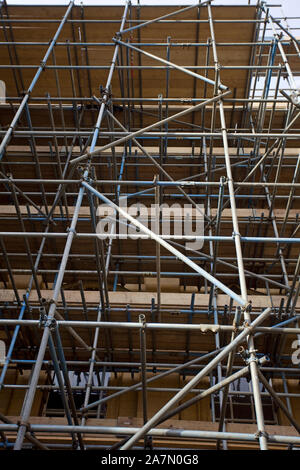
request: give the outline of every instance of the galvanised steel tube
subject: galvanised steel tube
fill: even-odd
[[[227,177],[229,196],[230,194],[230,205],[232,213],[232,222],[233,224],[235,244],[239,274],[240,286],[243,299],[246,305],[248,302],[247,290],[244,266],[241,245],[241,236],[239,230],[235,199],[235,194],[234,190],[229,151],[227,136],[224,107],[221,99],[219,103],[220,116],[223,140]],[[268,449],[262,404],[260,393],[258,374],[257,369],[256,355],[253,337],[250,333],[248,337],[248,345],[250,353],[250,367],[251,379],[253,388],[255,409],[259,436],[261,450],[266,450]],[[245,307],[243,314],[246,322],[250,323],[251,319],[248,309]]]
[[[114,55],[112,60],[109,73],[106,84],[105,91],[98,115],[94,133],[90,149],[90,153],[94,151],[98,137],[100,128],[106,107],[106,104],[109,98],[109,87],[111,86],[111,82],[117,59],[119,50],[119,46],[115,45]],[[99,327],[96,327],[93,340],[92,352],[87,385],[84,401],[84,405],[85,407],[88,403],[90,396],[94,367],[96,356],[96,350],[100,331]],[[110,248],[107,254],[107,263],[105,267],[104,280],[101,286],[105,291],[106,283],[106,279],[111,253],[111,248],[112,238],[109,242],[110,244]],[[120,28],[120,33],[123,30],[125,23],[130,2],[127,0],[125,6]],[[97,316],[97,320],[100,324],[102,310],[99,305]],[[85,417],[82,417],[81,425],[85,425]],[[92,201],[90,201],[92,211]],[[100,304],[103,302],[103,298],[101,297],[102,302]],[[103,304],[101,308],[104,308]]]
[[[175,437],[198,439],[218,439],[234,441],[238,441],[257,442],[258,438],[256,434],[246,433],[220,432],[191,430],[186,430],[162,428],[152,429],[146,434],[157,437],[162,437],[177,438]],[[61,433],[80,432],[88,434],[101,434],[124,435],[132,435],[138,432],[140,428],[133,427],[93,426],[78,426],[52,425],[32,424],[31,427],[32,431],[39,433]],[[286,444],[291,444],[300,445],[300,437],[296,436],[286,436],[269,434],[268,439],[271,443]],[[0,424],[0,431],[16,432],[18,425],[16,424]]]
[[[253,97],[255,98],[228,98],[224,100],[225,102],[240,103],[281,103],[286,104],[286,100],[278,98],[277,100],[270,98],[267,99],[263,98]],[[131,97],[127,98],[119,97],[112,97],[111,100],[113,103],[134,102],[150,102],[157,104],[157,98],[137,97]],[[57,104],[62,101],[65,103],[67,103],[71,101],[75,103],[78,102],[93,102],[93,98],[83,97],[54,97],[50,97],[50,102],[58,102],[54,104]],[[167,104],[172,103],[182,104],[182,98],[161,98],[160,101]],[[196,103],[205,101],[205,98],[185,98],[184,101],[186,103]],[[28,104],[29,106],[34,108],[35,106],[34,102],[45,101],[45,97],[36,97],[31,97],[31,103]],[[0,105],[3,107],[7,107],[8,102],[15,101],[19,101],[22,99],[19,97],[7,96],[6,98],[7,104]],[[64,108],[69,109],[73,109],[71,105],[64,104]],[[207,46],[207,42],[205,45]]]
[[[140,135],[144,135],[148,130],[161,126],[177,118],[195,111],[206,106],[211,103],[217,101],[221,97],[225,97],[232,92],[228,90],[220,95],[207,100],[198,104],[173,115],[167,118],[152,124],[135,132],[122,132],[121,135],[127,134],[126,135],[115,141],[109,143],[98,149],[80,156],[70,161],[70,164],[74,164],[98,154],[99,154],[105,150],[112,148],[116,146],[124,143],[131,139]],[[115,132],[105,132],[106,135],[112,135],[115,136],[121,133]],[[169,133],[162,132],[158,133],[162,135],[166,135]]]
[[[255,97],[253,98],[228,98],[223,101],[238,103],[236,102],[247,103],[249,102],[254,103],[265,103],[263,102],[272,103],[285,103],[286,105],[286,100],[282,99],[264,98]],[[157,98],[137,97],[130,97],[126,98],[120,97],[112,97],[111,100],[113,102],[153,102],[157,103]],[[91,102],[94,100],[89,97],[62,97],[54,96],[50,97],[50,101],[65,102]],[[162,98],[159,100],[163,103],[173,103],[173,102],[182,104],[182,98],[169,98]],[[183,102],[188,103],[201,102],[207,100],[204,98],[199,98],[185,98]],[[45,97],[36,97],[31,98],[32,105],[30,103],[29,106],[35,107],[34,102],[41,101],[45,101]],[[5,101],[20,101],[21,97],[7,96]],[[70,109],[73,108],[69,105],[65,106]],[[208,43],[205,43],[206,48]]]
[[[214,369],[217,364],[229,354],[231,350],[235,349],[238,345],[244,341],[252,329],[256,327],[269,316],[271,309],[267,308],[259,317],[255,319],[251,326],[246,327],[244,331],[240,334],[228,345],[206,366],[192,379],[168,402],[164,406],[131,438],[121,448],[121,450],[125,450],[129,449],[162,419],[165,414],[195,386],[199,383],[201,379],[207,375],[210,371]]]
[[[146,341],[146,328],[145,315],[140,313],[139,318],[139,322],[141,323],[141,327],[139,332],[140,340],[140,351],[141,367],[142,389],[143,416],[143,421],[145,425],[148,419],[148,406],[147,383],[147,377],[146,373],[147,371],[146,358],[147,354]],[[145,441],[145,449],[146,447],[146,439]]]
[[[5,19],[6,23],[57,23],[61,21],[58,19],[29,19]],[[103,20],[83,19],[70,19],[66,21],[69,23],[84,23],[88,24],[99,23],[120,23],[120,20],[109,20],[101,19]],[[253,19],[249,19],[245,20],[241,19],[225,19],[221,20],[215,20],[215,23],[260,23],[264,23],[266,20]],[[207,20],[188,19],[184,19],[178,20],[162,20],[161,23],[193,23],[191,24],[198,23],[207,23]],[[144,22],[144,20],[131,20],[131,23],[135,23]],[[293,17],[293,19],[297,19],[299,17]],[[243,7],[246,5],[238,5]]]
[[[0,183],[7,183],[11,182],[16,183],[33,183],[56,184],[78,184],[82,181],[79,179],[61,179],[63,180],[55,179],[38,179],[0,178]],[[185,186],[198,187],[214,186],[219,187],[221,182],[215,181],[208,182],[206,181],[192,181],[176,180],[174,181],[158,181],[155,183],[159,186]],[[260,182],[233,182],[234,186],[251,187],[277,187],[300,188],[300,183],[292,182],[293,183],[269,182]],[[96,185],[100,184],[119,185],[129,185],[136,186],[137,182],[132,180],[95,180],[92,182]],[[154,190],[153,181],[143,181],[138,181],[138,186],[152,186]],[[228,185],[226,179],[223,184],[224,186]]]
[[[208,312],[213,313],[214,324],[218,324],[217,301],[216,291],[215,287],[211,284],[210,289],[208,305]],[[204,164],[204,169],[206,173],[206,181],[210,178],[211,171],[212,147],[213,144],[211,140],[211,144],[210,153],[208,157],[206,142],[203,142]],[[219,236],[220,223],[221,217],[221,210],[223,199],[224,190],[223,185],[220,185],[219,189],[217,211],[217,218],[215,228],[215,234]],[[215,260],[218,249],[218,241],[214,246],[212,240],[209,243],[209,252],[212,257],[212,263],[210,264],[211,274],[215,277]],[[216,378],[217,382],[222,382],[222,372],[221,361],[216,368]],[[207,205],[206,210],[210,220],[211,218],[211,199],[210,197],[211,193],[208,189]],[[213,394],[210,398],[211,402],[211,411],[213,422],[215,419],[215,398]],[[214,339],[215,347],[220,350],[220,334],[217,333]],[[213,128],[216,114],[216,108],[215,105],[212,115],[211,128]],[[219,389],[218,398],[221,406],[223,399],[223,390]],[[212,227],[210,226],[208,231],[209,235],[212,235]],[[218,79],[219,75],[217,71],[215,75],[217,81]],[[208,4],[208,16],[210,11],[210,7]],[[224,449],[226,449],[227,445],[224,441]],[[222,176],[220,181],[226,180]],[[216,94],[216,86],[213,93]],[[209,60],[209,56],[207,54],[207,60]],[[232,350],[229,355],[233,353]],[[203,114],[203,120],[204,118],[204,112]],[[207,287],[205,289],[206,292]],[[188,347],[186,347],[187,351]]]
[[[33,90],[35,85],[38,80],[40,75],[44,69],[47,61],[56,43],[57,38],[58,38],[72,8],[75,0],[71,0],[68,7],[66,12],[63,18],[60,22],[60,24],[53,38],[50,43],[45,55],[42,60],[40,65],[26,93],[21,102],[16,114],[10,124],[0,145],[0,160],[2,159],[4,150],[10,139],[15,127],[17,124]]]
[[[222,100],[220,100],[220,115],[224,149],[227,175],[228,181],[228,188],[230,196],[230,204],[232,212],[232,218],[235,235],[235,240],[237,259],[239,270],[242,295],[247,304],[247,291],[241,246],[241,237],[239,232],[235,201],[235,193],[233,183],[230,160],[224,109]],[[268,445],[264,421],[264,417],[260,392],[258,374],[258,368],[256,360],[256,355],[253,336],[249,335],[248,339],[250,355],[250,370],[253,389],[255,409],[258,430],[261,450],[268,450]],[[248,310],[244,308],[244,317],[246,322],[250,322],[250,315]]]
[[[60,268],[55,285],[48,314],[48,320],[44,330],[39,350],[33,371],[28,392],[24,400],[21,416],[20,424],[14,448],[14,450],[20,450],[22,447],[24,438],[27,428],[28,419],[29,419],[39,377],[50,333],[50,325],[51,321],[54,317],[56,308],[56,302],[59,296],[66,266],[68,261],[68,257],[74,236],[78,217],[85,189],[81,186],[78,196],[72,220],[71,226],[69,230],[62,259],[61,261]],[[85,171],[84,175],[88,176],[88,171]]]
[[[258,438],[256,434],[246,433],[220,432],[209,431],[187,430],[157,428],[159,429],[152,429],[146,434],[158,437],[176,437],[202,439],[218,439],[236,441],[240,441],[257,442]],[[80,432],[88,434],[101,434],[124,435],[131,435],[137,433],[140,428],[133,427],[93,426],[78,426],[52,425],[32,424],[31,427],[32,431],[39,433],[61,433]],[[296,436],[286,436],[269,434],[268,438],[271,443],[300,445],[300,437]],[[16,424],[0,424],[0,431],[16,432],[18,425]]]
[[[109,87],[110,87],[113,74],[115,67],[119,49],[119,45],[116,45],[108,76],[105,88],[105,92],[103,95],[103,100],[99,112],[95,126],[95,128],[91,145],[91,149],[89,155],[96,151],[94,149],[99,135],[99,132],[104,113],[107,102],[109,98]],[[122,32],[126,19],[127,13],[129,5],[129,0],[127,0],[126,3],[120,29]],[[70,164],[74,164],[74,160],[70,160]]]
[[[221,331],[228,332],[236,331],[243,332],[245,328],[241,326],[236,328],[232,325],[198,324],[164,323],[146,323],[145,328],[149,330],[162,330],[195,331],[205,333],[210,332],[214,334]],[[86,328],[105,328],[128,329],[140,329],[141,325],[136,322],[106,322],[102,321],[98,322],[94,321],[58,320],[57,323],[58,326],[67,328],[71,327]],[[291,334],[293,335],[300,334],[300,328],[280,328],[275,325],[272,327],[257,327],[253,329],[258,335],[263,333],[266,334]],[[0,319],[0,326],[3,325],[39,326],[39,320]],[[296,321],[296,317],[291,320]]]
[[[156,241],[161,245],[194,270],[207,279],[226,293],[235,300],[241,305],[245,305],[243,299],[222,283],[201,268],[178,250],[165,241],[164,241],[162,237],[156,234],[131,216],[125,211],[107,198],[102,194],[96,190],[85,181],[83,181],[82,184],[83,186],[92,192],[99,198],[112,207],[142,231],[148,235],[152,239]]]
[[[228,143],[227,134],[227,129],[223,102],[220,98],[219,105],[219,109],[224,152],[228,187],[230,204],[232,215],[232,222],[233,226],[238,269],[239,275],[240,286],[242,297],[246,305],[248,302],[246,280],[241,245],[241,237],[239,229],[238,220],[236,209],[235,196]],[[260,393],[259,384],[257,373],[258,367],[256,360],[256,353],[254,347],[254,341],[251,333],[247,338],[250,354],[250,372],[254,395],[254,402],[260,443],[260,447],[263,451],[267,449],[267,441],[265,434],[264,418]],[[217,74],[219,63],[215,41],[215,36],[210,4],[208,8],[209,23],[212,40],[214,61],[216,68],[216,74]],[[251,319],[248,308],[244,308],[243,310],[245,321],[250,324]]]
[[[208,241],[206,240],[231,242],[235,240],[235,236],[207,236],[165,235],[160,235],[161,240],[186,240],[186,241],[201,240]],[[61,232],[53,232],[49,233],[37,232],[0,232],[0,237],[34,237],[57,238],[67,238],[68,234]],[[244,242],[259,243],[277,243],[300,244],[300,238],[286,238],[264,237],[245,237],[241,236],[240,240]],[[129,238],[127,234],[106,234],[104,235],[92,233],[76,233],[76,238],[96,238],[103,239],[108,238],[125,239]],[[142,239],[148,239],[153,237],[149,234],[130,234],[130,240]],[[112,201],[111,201],[101,194],[105,200],[112,204]],[[97,194],[98,192],[93,188],[92,188]]]
[[[230,200],[230,205],[232,213],[232,220],[234,233],[234,237],[237,259],[241,293],[245,305],[248,303],[247,298],[247,290],[242,253],[239,228],[234,195],[233,177],[232,176],[231,165],[227,137],[225,117],[224,109],[222,100],[220,100],[219,105],[221,123],[223,143],[224,147],[224,152],[226,168],[227,176],[227,182]]]
[[[97,392],[101,392],[105,391],[110,392],[118,392],[108,396],[107,398],[114,397],[118,394],[128,393],[128,387],[116,386],[97,386],[91,385],[91,391]],[[152,392],[160,393],[161,392],[175,393],[180,391],[180,387],[151,387],[148,389]],[[46,391],[50,392],[59,390],[59,386],[51,385],[37,385],[37,390]],[[4,388],[12,390],[24,390],[29,389],[27,385],[6,384]],[[242,392],[234,390],[229,391],[229,395],[234,397],[241,395],[249,397],[254,395],[251,391]],[[300,398],[300,394],[292,393],[277,393],[277,396],[285,398]],[[192,389],[188,392],[195,395],[206,391],[206,389],[200,388]],[[84,392],[86,388],[85,386],[73,386],[72,390],[76,392],[79,391]],[[261,396],[267,397],[269,396],[269,392],[261,392]],[[142,391],[142,387],[140,384],[139,387],[134,389],[137,391]]]
[[[106,138],[111,136],[116,137],[120,137],[120,139],[104,146],[98,149],[91,155],[85,154],[70,161],[70,163],[76,163],[81,160],[102,152],[105,150],[121,144],[129,140],[137,135],[142,135],[143,139],[149,139],[161,137],[189,139],[199,139],[205,137],[213,137],[217,139],[222,139],[222,133],[218,132],[176,132],[171,130],[167,132],[162,131],[148,132],[144,132],[144,128],[132,133],[118,131],[112,132],[108,131],[104,131],[99,134],[101,137]],[[293,139],[300,139],[299,133],[279,133],[255,132],[251,133],[247,132],[228,132],[227,134],[228,138],[235,140],[239,138],[244,138],[252,142],[256,137],[267,138],[277,138],[278,140],[286,138]],[[81,136],[90,136],[92,132],[83,130],[63,131],[52,131],[48,130],[40,131],[29,131],[31,130],[21,131],[17,130],[13,132],[15,137],[27,137],[33,135],[44,138],[48,138],[50,136],[67,136],[72,137],[80,135]],[[160,126],[163,121],[161,121],[151,126],[153,128],[157,126]],[[195,111],[196,105],[190,109],[186,110],[189,112]],[[178,115],[174,115],[167,119],[177,118]],[[6,134],[6,131],[1,130],[0,135]],[[202,102],[203,107],[207,105],[207,102]],[[210,101],[212,101],[216,98],[211,98]]]
[[[164,323],[145,323],[145,328],[149,330],[157,329],[158,330],[192,330],[201,331],[204,333],[210,331],[214,333],[221,330],[230,332],[235,330],[234,326],[230,325],[199,324]],[[96,321],[58,320],[56,325],[63,327],[74,326],[78,327],[91,328],[98,327],[102,328],[139,329],[143,326],[138,322],[118,322]],[[0,326],[5,325],[38,326],[41,322],[38,320],[30,320],[8,319],[0,318]],[[242,330],[244,328],[240,326],[238,329]],[[294,333],[297,330],[292,329]]]
[[[109,70],[111,66],[105,65],[102,66],[98,65],[56,65],[46,65],[43,69],[52,70]],[[221,69],[228,70],[259,70],[263,71],[268,70],[280,70],[280,66],[273,65],[259,66],[252,66],[243,65],[239,66],[222,66]],[[170,66],[141,66],[137,65],[133,66],[127,65],[119,65],[115,66],[115,70],[153,70],[169,70],[175,67]],[[38,65],[16,65],[4,64],[0,65],[0,69],[34,69],[38,68]],[[214,66],[209,66],[200,65],[196,66],[182,66],[185,70],[189,71],[196,70],[214,70]]]
[[[165,47],[169,46],[176,47],[207,47],[207,42],[175,42],[177,43],[157,42],[153,43],[149,42],[131,42],[132,45],[142,47]],[[55,46],[106,46],[110,47],[115,45],[115,43],[111,42],[64,42],[58,41]],[[266,41],[262,42],[244,42],[239,43],[221,42],[215,44],[218,46],[253,46],[257,45],[264,46],[270,46],[272,43],[272,41]],[[10,41],[0,42],[0,46],[14,45],[25,46],[46,46],[50,43],[46,42],[32,42],[16,41],[14,42]],[[283,45],[289,46],[291,41],[287,40],[288,41],[282,41]],[[98,21],[101,23],[101,20]]]

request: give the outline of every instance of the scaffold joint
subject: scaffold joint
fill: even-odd
[[[77,234],[76,230],[74,228],[70,227],[68,227],[67,230],[67,232],[70,232],[74,234],[75,237]]]
[[[261,430],[257,431],[255,434],[255,437],[258,441],[260,437],[264,437],[268,440],[269,438],[269,434],[265,431],[259,431]]]
[[[44,328],[48,327],[51,330],[55,330],[57,327],[57,323],[55,319],[56,318],[50,317],[45,313],[41,313],[40,315],[39,324],[39,328]]]
[[[31,432],[31,427],[30,423],[26,421],[19,420],[18,419],[17,424],[19,427],[24,426],[26,429],[26,431]]]

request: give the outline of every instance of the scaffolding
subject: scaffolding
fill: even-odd
[[[1,264],[0,347],[3,356],[0,372],[0,445],[2,449],[181,449],[300,448],[299,322],[300,264],[299,246],[300,170],[299,138],[300,94],[298,86],[300,47],[296,29],[289,26],[290,19],[273,13],[275,6],[260,0],[234,6],[219,6],[210,0],[183,7],[134,5],[128,0],[121,6],[79,6],[72,1],[68,6],[15,6],[0,2],[0,64],[3,94],[0,101]],[[175,212],[188,205],[193,224],[201,215],[202,233],[171,233],[164,231],[165,206],[172,206]],[[108,405],[122,399],[132,402],[140,397],[140,415],[123,415],[116,409],[114,422],[107,414]],[[110,209],[110,233],[100,231],[102,208]],[[190,413],[201,401],[206,418]],[[135,204],[136,214],[124,207],[124,201]],[[149,229],[141,214],[155,222]]]

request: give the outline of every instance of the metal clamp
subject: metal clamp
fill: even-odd
[[[240,348],[238,350],[238,355],[240,355],[244,361],[246,364],[249,358],[249,351],[247,350],[242,346],[240,346]]]
[[[284,90],[280,90],[280,93],[291,103],[297,108],[299,109],[300,107],[300,90],[298,89],[294,90],[293,90],[290,95],[285,92]]]
[[[80,176],[80,182],[85,181],[89,182],[89,178],[86,174],[85,176],[85,172],[90,170],[90,162],[89,162],[84,165],[79,165],[77,168],[77,170]],[[88,153],[87,151],[87,155],[90,155],[89,151]],[[95,126],[93,129],[95,130]]]
[[[245,364],[250,365],[250,363],[255,362],[258,364],[265,362],[265,360],[261,361],[257,358],[256,354],[258,350],[254,349],[248,350],[241,346],[238,351],[238,353],[243,359],[245,363]]]
[[[104,87],[103,88],[101,84],[100,87],[100,93],[102,97],[102,101],[103,103],[107,103],[110,100],[112,95],[110,89]]]
[[[40,64],[40,68],[41,66],[42,70],[44,70],[46,66],[46,62],[45,61],[41,61]]]
[[[143,329],[147,328],[146,327],[146,318],[144,314],[140,314],[139,317],[139,323],[141,323],[142,330]]]
[[[258,362],[259,366],[261,366],[271,361],[270,360],[270,359],[268,355],[266,355],[264,356],[259,359],[258,358]]]
[[[257,431],[254,435],[256,439],[259,439],[260,437],[264,437],[268,440],[269,438],[269,434],[265,431],[259,431],[261,430]]]
[[[240,237],[240,233],[238,232],[233,231],[232,234],[232,238],[235,239],[235,237]]]
[[[249,356],[249,357],[246,361],[245,360],[246,364],[251,365],[249,364],[254,362],[258,364],[259,362],[257,357],[255,356]]]
[[[223,186],[226,184],[227,180],[225,176],[221,176],[220,179],[220,185]]]
[[[247,312],[251,312],[252,308],[252,303],[250,300],[246,305],[242,307],[242,311],[245,312],[245,311]]]
[[[51,304],[55,304],[56,307],[58,304],[58,302],[53,298],[51,298],[47,300],[47,304],[50,306]]]
[[[48,327],[51,330],[55,330],[57,327],[57,323],[55,318],[49,317],[48,316],[46,313],[42,312],[40,315],[39,324],[39,328],[44,328]]]
[[[27,432],[33,432],[31,431],[31,427],[30,423],[25,421],[19,420],[18,422],[17,420],[17,424],[20,428],[20,426],[24,426],[25,427]]]
[[[68,227],[67,230],[67,232],[71,232],[72,233],[76,236],[77,234],[76,230],[74,228],[70,227]]]
[[[85,182],[91,185],[93,185],[94,181],[95,183],[95,178],[94,178],[90,176],[85,176],[83,175],[81,179],[81,182]]]

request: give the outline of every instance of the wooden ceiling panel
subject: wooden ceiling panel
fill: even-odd
[[[79,21],[74,23],[72,31],[71,23],[67,23],[60,34],[59,41],[73,40],[73,33],[76,41],[83,40],[85,34],[87,42],[110,42],[118,29],[123,12],[123,7],[116,6],[87,7],[83,10],[79,7],[73,7],[72,18]],[[156,23],[140,29],[140,38],[142,42],[166,42],[169,35],[172,42],[196,42],[197,23],[177,23],[174,27],[174,23]],[[34,41],[49,42],[55,33],[59,23],[46,23],[13,23],[14,41]],[[38,7],[8,6],[10,19],[61,19],[66,11],[66,7]],[[253,39],[254,23],[237,23],[228,29],[228,23],[215,23],[216,40],[224,42],[247,42]],[[142,71],[142,92],[145,97],[157,96],[158,92],[165,94],[166,70],[147,69]],[[220,65],[243,65],[248,63],[250,56],[250,46],[239,46],[233,52],[231,47],[218,47]],[[169,92],[169,97],[193,97],[194,80],[178,72],[172,71]],[[213,20],[253,19],[256,11],[254,7],[225,7],[212,7]],[[39,65],[47,48],[46,46],[16,46],[20,64],[27,65]],[[109,66],[113,55],[113,47],[102,47],[90,46],[87,50],[89,65]],[[222,71],[222,81],[232,89],[236,88],[237,96],[244,96],[247,77],[247,72],[235,69],[234,73]],[[169,59],[182,66],[195,66],[195,47],[172,47]],[[56,95],[56,86],[53,71],[48,70],[43,73],[34,90],[34,96],[43,96],[48,92],[52,95]],[[140,19],[149,20],[174,11],[174,7],[160,6],[150,7],[143,6],[140,10]],[[97,94],[100,85],[105,85],[108,70],[89,70],[92,87],[92,92]],[[70,73],[59,70],[61,94],[68,97],[72,95]],[[1,71],[3,79],[7,84],[7,95],[16,95],[16,90],[11,71],[5,69]],[[61,65],[69,65],[66,48],[58,45],[55,49],[56,64]],[[199,23],[199,41],[206,43],[210,35],[209,24]],[[178,20],[194,20],[198,17],[196,8],[170,18]],[[86,65],[86,51],[84,47],[76,46],[78,65]],[[145,50],[166,59],[166,47],[145,47]],[[199,47],[197,65],[206,65],[206,47]],[[10,64],[6,45],[0,48],[0,63]],[[35,69],[24,69],[22,73],[27,87],[34,74]],[[141,65],[162,65],[162,64],[141,54]],[[120,88],[117,84],[119,76],[115,70],[113,85],[113,94],[120,97]],[[84,83],[87,79],[87,72],[82,70],[79,72],[85,97],[88,90]],[[130,52],[130,65],[135,66],[139,64],[138,53]],[[135,70],[131,73],[134,77],[134,90],[139,90],[139,72]],[[88,23],[84,26],[80,19],[91,20],[112,20],[104,23]],[[139,34],[135,31],[130,34],[125,34],[123,39],[137,40]],[[201,7],[200,20],[207,20],[207,7]],[[75,47],[70,47],[72,65],[76,64]],[[197,83],[197,96],[202,96],[204,89],[202,83]],[[136,20],[138,16],[137,8],[132,7],[131,19]],[[126,51],[123,51],[124,66],[126,64]],[[0,40],[4,41],[3,31],[0,31]],[[214,71],[209,71],[209,77],[214,78]],[[48,65],[52,65],[52,57],[48,60]],[[204,70],[198,70],[198,74],[205,74]],[[130,22],[126,22],[126,27],[130,26]]]

